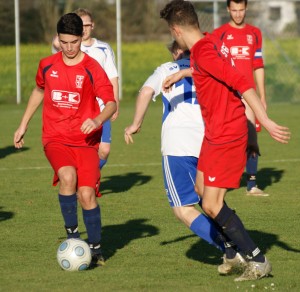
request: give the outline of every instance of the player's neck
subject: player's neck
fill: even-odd
[[[87,46],[92,46],[94,42],[94,39],[92,38],[88,38],[90,39],[84,40],[82,41],[82,45]]]
[[[68,66],[73,66],[78,64],[82,61],[84,57],[84,53],[80,50],[77,55],[73,58],[68,58],[64,53],[63,56],[63,62]]]
[[[247,25],[245,24],[247,23],[243,22],[239,24],[236,23],[232,21],[231,22],[230,20],[229,25],[234,28],[241,29],[245,27]]]

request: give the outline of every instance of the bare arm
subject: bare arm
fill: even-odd
[[[169,92],[173,84],[182,79],[186,77],[192,77],[191,67],[186,69],[180,70],[177,72],[167,77],[163,82],[162,87],[163,91],[168,92]]]
[[[147,86],[144,86],[140,91],[136,101],[136,105],[134,117],[132,124],[125,128],[124,138],[126,143],[128,144],[133,143],[132,133],[133,134],[135,134],[139,132],[145,116],[147,110],[154,93],[153,89]]]
[[[257,88],[258,94],[263,105],[266,111],[267,109],[266,95],[265,88],[265,73],[264,68],[258,68],[260,69],[256,69],[254,72]]]
[[[112,121],[116,120],[117,116],[118,118],[119,112],[119,84],[118,77],[116,77],[111,79],[110,78],[111,84],[112,82],[114,97],[116,102],[117,108],[116,112],[114,114],[111,119]]]
[[[82,123],[81,130],[84,134],[88,134],[92,132],[94,130],[98,129],[103,123],[111,118],[115,112],[116,112],[117,108],[116,102],[109,101],[111,102],[106,103],[105,107],[101,113],[95,118],[94,119],[90,119],[90,118],[86,120]]]
[[[43,100],[44,96],[44,90],[37,87],[35,87],[32,92],[30,97],[25,111],[20,124],[18,128],[14,134],[14,146],[17,148],[22,148],[24,144],[24,140],[23,138],[27,130],[28,125],[31,119],[39,106]]]
[[[266,129],[268,131],[272,138],[281,143],[287,143],[290,138],[291,133],[290,133],[288,128],[278,125],[273,121],[269,118],[263,105],[259,98],[254,89],[249,89],[243,93],[243,97],[249,105],[255,114],[256,117],[259,121]]]

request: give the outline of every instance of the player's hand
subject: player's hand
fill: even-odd
[[[24,139],[23,138],[25,134],[27,129],[22,127],[19,127],[14,134],[14,144],[15,148],[19,149],[23,147],[24,143]]]
[[[133,142],[133,140],[132,135],[140,132],[141,128],[142,127],[133,126],[135,125],[131,125],[126,128],[125,127],[124,133],[124,137],[126,144],[134,143]]]
[[[173,84],[182,79],[183,77],[181,70],[180,71],[171,75],[167,77],[166,78],[163,82],[162,86],[162,90],[165,92],[170,92]]]
[[[116,111],[111,118],[111,121],[115,121],[119,115],[119,108],[118,106]]]
[[[93,119],[89,118],[85,120],[82,124],[80,129],[82,133],[86,134],[90,134],[93,131],[97,129],[101,126],[101,124],[100,122],[95,120],[96,119]]]
[[[269,120],[264,126],[269,133],[272,138],[277,141],[281,143],[286,144],[288,143],[291,137],[291,133],[288,127],[281,126],[277,124],[271,120]]]

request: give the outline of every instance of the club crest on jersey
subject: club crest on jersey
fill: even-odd
[[[84,76],[80,75],[76,75],[76,79],[75,84],[76,82],[76,88],[82,88],[83,80],[84,80]]]
[[[247,35],[247,40],[248,44],[252,45],[253,43],[253,36],[251,35]]]

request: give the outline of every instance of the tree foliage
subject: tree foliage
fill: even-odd
[[[50,43],[56,32],[56,24],[60,16],[68,12],[71,12],[80,7],[89,9],[93,14],[95,24],[94,35],[98,38],[107,41],[116,41],[116,0],[19,0],[20,14],[20,35],[22,43]],[[123,41],[140,41],[157,40],[162,39],[165,35],[169,36],[167,27],[163,20],[159,19],[159,12],[169,0],[121,0],[122,20],[122,37]],[[0,0],[0,21],[2,32],[0,35],[0,44],[5,45],[14,44],[15,40],[14,15],[14,0]],[[210,21],[212,11],[207,9],[207,3],[194,3],[197,10],[208,14]],[[298,16],[297,29],[300,36],[300,1],[295,3],[296,12]],[[223,5],[221,11],[227,11]]]

